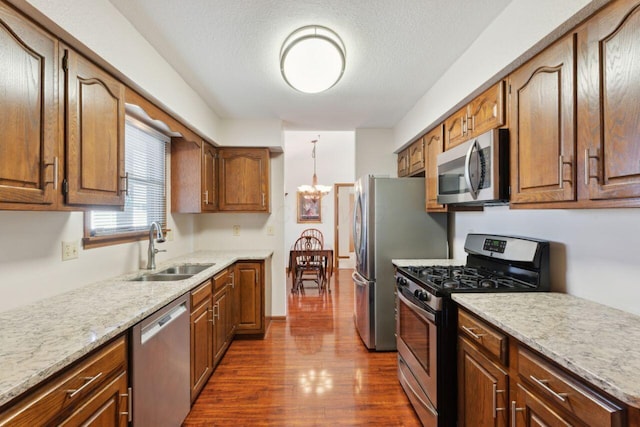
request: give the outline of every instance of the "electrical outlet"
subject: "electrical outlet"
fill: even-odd
[[[268,227],[267,225],[267,235],[272,236],[276,233],[274,231],[274,227],[273,225],[269,225]]]
[[[240,226],[238,225],[233,225],[233,235],[235,236],[239,236],[240,234]]]
[[[62,260],[64,261],[78,258],[79,246],[78,241],[67,242],[63,241],[62,244]]]
[[[165,237],[166,241],[173,241],[174,237],[173,235],[173,231],[171,230],[167,230],[165,234]]]

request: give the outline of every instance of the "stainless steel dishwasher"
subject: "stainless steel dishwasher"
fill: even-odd
[[[190,327],[189,322],[190,304],[189,295],[185,294],[140,322],[132,328],[132,362],[133,426],[173,427],[180,426],[190,410]]]

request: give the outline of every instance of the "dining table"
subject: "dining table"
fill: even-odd
[[[321,259],[323,264],[323,277],[321,289],[325,289],[329,292],[331,292],[330,283],[331,276],[333,275],[333,256],[334,252],[332,247],[326,245],[321,248],[315,249],[305,249],[301,250],[297,249],[290,249],[289,256],[288,272],[292,277],[294,288],[291,290],[295,290],[295,278],[297,277],[296,264],[296,258],[308,256],[317,259]]]

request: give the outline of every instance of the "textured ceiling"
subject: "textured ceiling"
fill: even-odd
[[[402,118],[511,0],[110,0],[135,27],[202,97],[220,117],[240,119],[282,119],[290,129],[348,130],[357,128],[392,127]],[[295,29],[311,23],[330,27],[340,35],[346,45],[347,63],[343,79],[327,92],[316,94],[302,94],[290,88],[282,79],[279,69],[279,54],[282,42]]]

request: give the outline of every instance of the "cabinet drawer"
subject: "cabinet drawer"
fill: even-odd
[[[78,405],[85,398],[119,372],[125,371],[127,364],[127,347],[126,338],[122,336],[91,355],[86,359],[72,366],[47,384],[30,393],[13,405],[0,415],[0,426],[19,425],[40,425],[47,424],[68,410]]]
[[[192,310],[196,308],[204,301],[209,298],[211,298],[212,292],[211,280],[207,280],[207,281],[203,283],[196,289],[191,292],[191,304]]]
[[[589,425],[608,426],[621,426],[624,418],[624,410],[594,390],[554,368],[550,363],[522,348],[518,348],[518,372],[521,377],[536,394],[544,397],[555,406],[560,407]]]
[[[213,280],[214,282],[214,292],[216,292],[223,288],[228,284],[229,280],[229,270],[227,269],[223,271],[214,276]]]
[[[504,365],[508,364],[507,356],[508,340],[506,335],[500,332],[486,323],[470,315],[463,311],[459,311],[458,318],[458,322],[460,331],[467,336],[474,342],[501,361]]]

